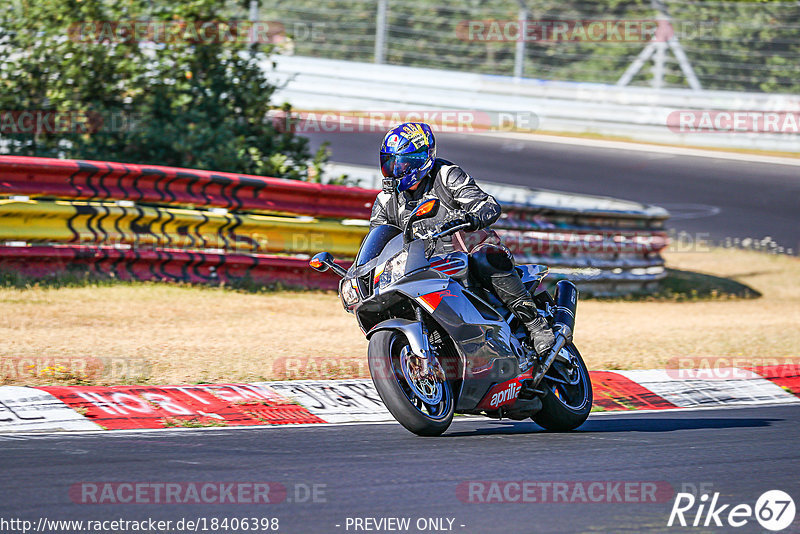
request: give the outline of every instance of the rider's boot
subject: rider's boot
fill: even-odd
[[[529,333],[531,344],[538,355],[543,355],[555,344],[555,337],[546,320],[539,314],[534,302],[517,272],[515,270],[507,273],[498,273],[491,276],[492,285],[496,294],[503,303],[525,327]]]

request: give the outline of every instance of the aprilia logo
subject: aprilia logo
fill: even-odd
[[[521,386],[515,382],[510,384],[507,388],[499,392],[494,394],[491,398],[490,403],[490,407],[497,407],[500,405],[505,403],[510,400],[514,399],[518,396]]]

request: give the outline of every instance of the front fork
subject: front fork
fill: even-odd
[[[431,349],[429,332],[425,323],[423,311],[419,306],[414,306],[415,316],[422,330],[422,337],[425,341],[424,354],[419,355],[420,365],[420,371],[423,376],[430,372],[438,382],[443,382],[447,379],[441,364],[438,360],[437,354]]]

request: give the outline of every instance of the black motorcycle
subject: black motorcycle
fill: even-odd
[[[556,335],[555,345],[547,354],[539,355],[528,346],[525,328],[494,294],[484,288],[470,276],[468,255],[459,251],[434,257],[432,242],[464,229],[460,226],[415,238],[411,229],[416,222],[436,216],[440,201],[431,199],[417,206],[403,230],[393,225],[378,225],[367,234],[351,267],[345,270],[325,251],[311,258],[310,266],[321,273],[329,268],[341,277],[339,294],[346,312],[354,313],[369,342],[368,353],[369,368],[375,387],[390,413],[408,430],[422,436],[439,436],[450,426],[455,412],[521,420],[530,417],[545,429],[563,431],[575,429],[589,417],[593,398],[588,370],[572,340],[578,292],[574,284],[563,279],[556,284],[555,298],[539,286],[549,269],[540,265],[521,265],[516,267],[542,315],[548,320]]]

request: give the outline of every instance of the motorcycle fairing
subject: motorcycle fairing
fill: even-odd
[[[504,382],[520,374],[518,357],[522,352],[519,342],[512,334],[508,323],[498,315],[496,320],[490,319],[479,312],[467,296],[463,287],[453,280],[445,279],[448,283],[446,287],[422,294],[417,291],[410,292],[410,288],[404,288],[405,283],[395,284],[394,289],[414,298],[446,332],[453,341],[464,363],[462,375],[462,382],[456,409],[465,411],[474,410],[492,386],[500,382]],[[417,282],[409,279],[409,283],[419,287]]]
[[[528,371],[505,382],[494,385],[486,394],[482,401],[478,404],[477,408],[488,412],[497,410],[503,407],[509,407],[516,403],[519,394],[523,387],[523,381],[532,379],[532,370]]]

